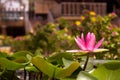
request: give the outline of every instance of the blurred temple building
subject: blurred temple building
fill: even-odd
[[[85,12],[86,10],[89,11],[93,11],[102,16],[106,15],[107,13],[116,12],[120,15],[119,13],[120,11],[120,0],[30,0],[29,5],[30,5],[29,10],[30,13],[29,14],[30,20],[34,20],[38,21],[38,20],[44,23],[45,22],[53,22],[57,20],[61,17],[62,17],[68,20],[76,20],[80,18],[77,16],[79,16]]]
[[[0,0],[0,33],[3,34],[10,36],[14,36],[13,37],[20,35],[25,35],[27,27],[26,29],[26,20],[28,13],[27,15],[28,11],[28,5],[25,5],[28,3],[24,1],[29,1],[27,0]]]
[[[45,24],[48,22],[55,22],[61,18],[61,17],[71,21],[79,20],[79,16],[83,14],[84,14],[85,11],[93,11],[102,16],[103,16],[109,13],[114,12],[115,12],[120,15],[120,0],[0,0],[0,33],[3,34],[11,35],[14,37],[20,35],[24,35],[28,33],[34,26],[34,24],[39,23],[44,25]]]

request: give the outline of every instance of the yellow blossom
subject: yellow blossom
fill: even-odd
[[[52,28],[53,32],[57,32],[57,31],[54,27],[53,30]]]
[[[116,13],[112,12],[113,13],[109,13],[108,16],[113,18],[117,17]]]
[[[68,38],[69,40],[74,39],[70,36],[68,36]]]
[[[86,18],[83,16],[81,16],[80,19],[83,20]]]
[[[63,29],[66,31],[64,32],[68,32],[68,29],[67,28]]]
[[[81,22],[79,21],[75,21],[75,24],[78,26],[82,25],[81,24]]]
[[[91,17],[91,22],[96,22],[96,18],[95,17]]]
[[[96,14],[96,13],[92,11],[89,13],[91,16],[95,16]]]
[[[0,39],[5,39],[5,36],[1,35],[0,34]]]

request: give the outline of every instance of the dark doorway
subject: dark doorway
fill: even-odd
[[[48,15],[46,14],[36,14],[35,17],[36,15],[36,19],[38,22],[39,20],[41,24],[45,25],[47,23]]]
[[[47,14],[36,14],[36,19],[39,20],[47,20]]]
[[[21,36],[25,35],[25,28],[20,26],[21,27],[7,27],[6,30],[7,35],[10,36],[16,37],[17,36]]]

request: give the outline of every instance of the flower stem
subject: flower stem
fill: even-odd
[[[90,53],[88,53],[86,59],[83,69],[84,72],[86,68],[88,63],[89,58],[90,54],[89,56]]]
[[[27,73],[26,72],[25,67],[24,69],[24,80],[26,80]]]

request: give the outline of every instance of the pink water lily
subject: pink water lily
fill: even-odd
[[[81,50],[88,51],[93,51],[99,48],[101,45],[104,39],[103,37],[100,41],[98,41],[97,45],[96,42],[96,38],[94,34],[89,32],[89,34],[88,32],[85,38],[82,32],[81,37],[81,38],[77,36],[75,39],[76,42],[78,46]]]
[[[83,33],[82,32],[81,37],[77,36],[76,38],[75,36],[75,40],[77,44],[80,49],[81,50],[70,50],[66,52],[98,52],[106,50],[107,49],[98,49],[101,45],[104,39],[105,38],[103,38],[96,43],[96,38],[94,34],[95,33],[92,33],[88,32],[85,38]]]
[[[75,38],[75,40],[79,48],[84,51],[89,51],[93,52],[98,49],[101,45],[104,39],[103,37],[100,41],[98,41],[97,45],[96,42],[96,38],[94,34],[89,32],[89,34],[88,32],[85,38],[83,33],[82,32],[81,37],[76,36],[78,37]]]

